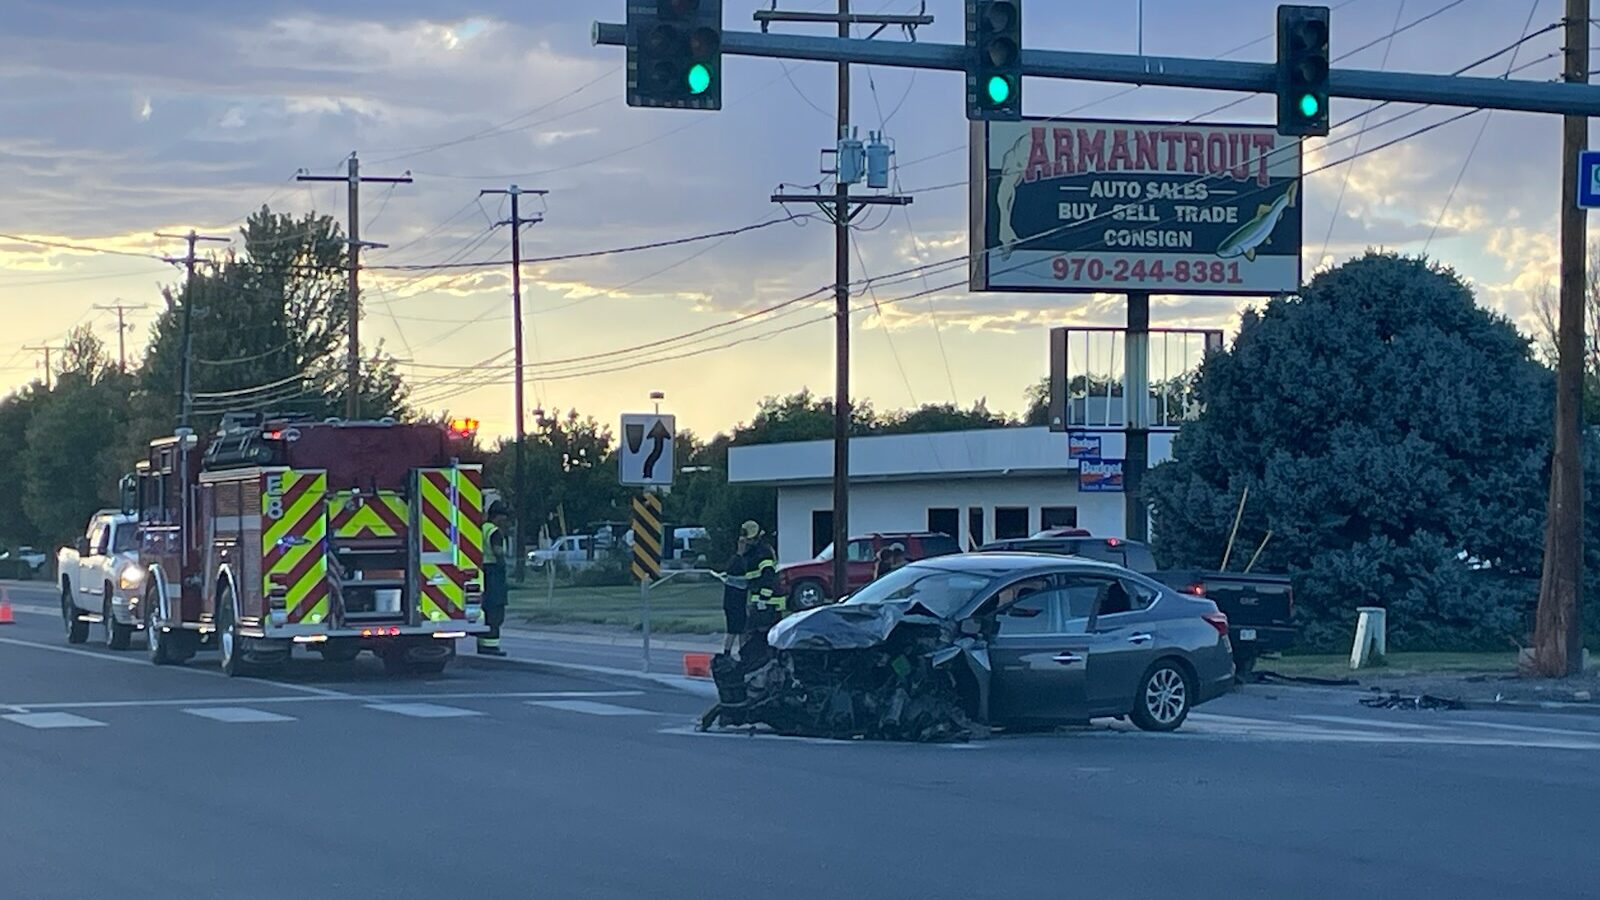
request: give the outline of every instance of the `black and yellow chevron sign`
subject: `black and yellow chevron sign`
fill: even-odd
[[[633,500],[632,531],[634,536],[632,560],[632,574],[639,582],[652,582],[660,579],[663,536],[661,498],[654,494],[645,494]]]

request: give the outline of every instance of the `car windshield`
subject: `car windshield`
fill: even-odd
[[[128,526],[123,526],[115,529],[112,552],[117,553],[132,552],[139,549],[139,532],[137,528]]]
[[[896,601],[911,600],[943,618],[953,618],[993,581],[996,573],[988,570],[956,570],[924,565],[910,565],[892,572],[866,586],[846,600],[845,604],[873,604]]]
[[[819,552],[815,558],[818,561],[827,561],[832,559],[834,554],[834,547],[831,542]]]

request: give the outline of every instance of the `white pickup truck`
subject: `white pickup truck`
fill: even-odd
[[[102,510],[91,518],[85,533],[58,553],[58,575],[60,584],[62,615],[69,644],[87,641],[90,623],[105,624],[107,645],[114,649],[125,649],[130,645],[133,633],[143,626],[137,606],[146,572],[139,562],[139,528],[136,516],[114,510]]]

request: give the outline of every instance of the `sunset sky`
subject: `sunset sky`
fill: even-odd
[[[69,328],[88,321],[115,347],[115,314],[96,308],[121,301],[134,308],[129,350],[141,348],[173,267],[138,255],[182,252],[154,231],[230,232],[254,208],[345,213],[342,185],[295,183],[296,170],[332,175],[354,149],[367,175],[414,174],[415,185],[364,190],[362,238],[392,245],[367,255],[373,266],[508,259],[501,198],[476,199],[480,188],[548,189],[544,222],[524,233],[527,257],[582,253],[748,226],[783,214],[767,200],[778,184],[812,185],[833,132],[834,67],[729,57],[721,113],[638,110],[625,106],[622,48],[590,46],[590,20],[622,21],[624,0],[349,0],[336,6],[288,0],[198,8],[139,0],[0,0],[0,180],[0,233],[133,253],[91,253],[0,239],[0,296],[9,322],[0,344],[0,385],[14,387],[40,376],[40,357],[23,346],[59,342]],[[525,268],[530,405],[578,409],[610,422],[660,389],[683,425],[708,434],[748,419],[763,395],[832,390],[831,295],[726,328],[732,318],[821,288],[833,279],[831,229],[813,220],[693,244]],[[1530,294],[1555,276],[1560,124],[1553,116],[1498,113],[1471,117],[1308,177],[1303,194],[1306,273],[1375,246],[1434,256],[1471,279],[1481,302],[1534,331]],[[857,394],[881,409],[987,398],[991,408],[1016,411],[1047,365],[1045,329],[1056,324],[1121,324],[1120,297],[973,293],[957,287],[899,304],[888,301],[963,279],[955,267],[858,297],[854,360]],[[366,332],[407,363],[421,406],[476,415],[490,434],[511,429],[509,267],[365,274]],[[857,68],[854,125],[888,132],[898,145],[899,184],[917,199],[907,211],[864,216],[852,265],[858,278],[953,258],[967,252],[967,135],[960,74]],[[1333,4],[1333,49],[1341,67],[1448,73],[1556,22],[1560,0],[1352,0]],[[1143,47],[1154,54],[1270,61],[1275,2],[1146,0]],[[1029,79],[1027,113],[1187,121],[1237,95]],[[1132,53],[1138,40],[1134,3],[1034,2],[1023,4],[1029,46]],[[1341,159],[1455,114],[1394,104],[1307,145],[1307,169]],[[1559,73],[1560,31],[1545,31],[1471,73],[1547,81]],[[1153,324],[1232,328],[1248,299],[1157,297]],[[963,6],[955,0],[929,0],[938,23],[918,32],[921,41],[959,43]],[[1258,96],[1204,121],[1271,123],[1274,101]],[[750,31],[753,0],[727,0],[726,26]],[[859,10],[913,12],[910,0],[856,0]],[[1367,102],[1334,99],[1334,123],[1367,109]],[[646,350],[614,352],[703,329],[705,334]],[[797,0],[797,9],[828,9],[832,2]],[[475,375],[453,369],[494,360]],[[1384,35],[1443,10],[1388,40]]]

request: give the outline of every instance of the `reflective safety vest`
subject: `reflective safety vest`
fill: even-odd
[[[484,565],[504,565],[503,548],[504,539],[502,530],[496,525],[491,522],[484,525],[484,544],[483,561]]]
[[[762,544],[752,548],[749,557],[752,564],[746,576],[750,589],[750,602],[758,609],[767,609],[783,612],[787,609],[787,598],[777,593],[777,565],[774,553],[769,545]]]

